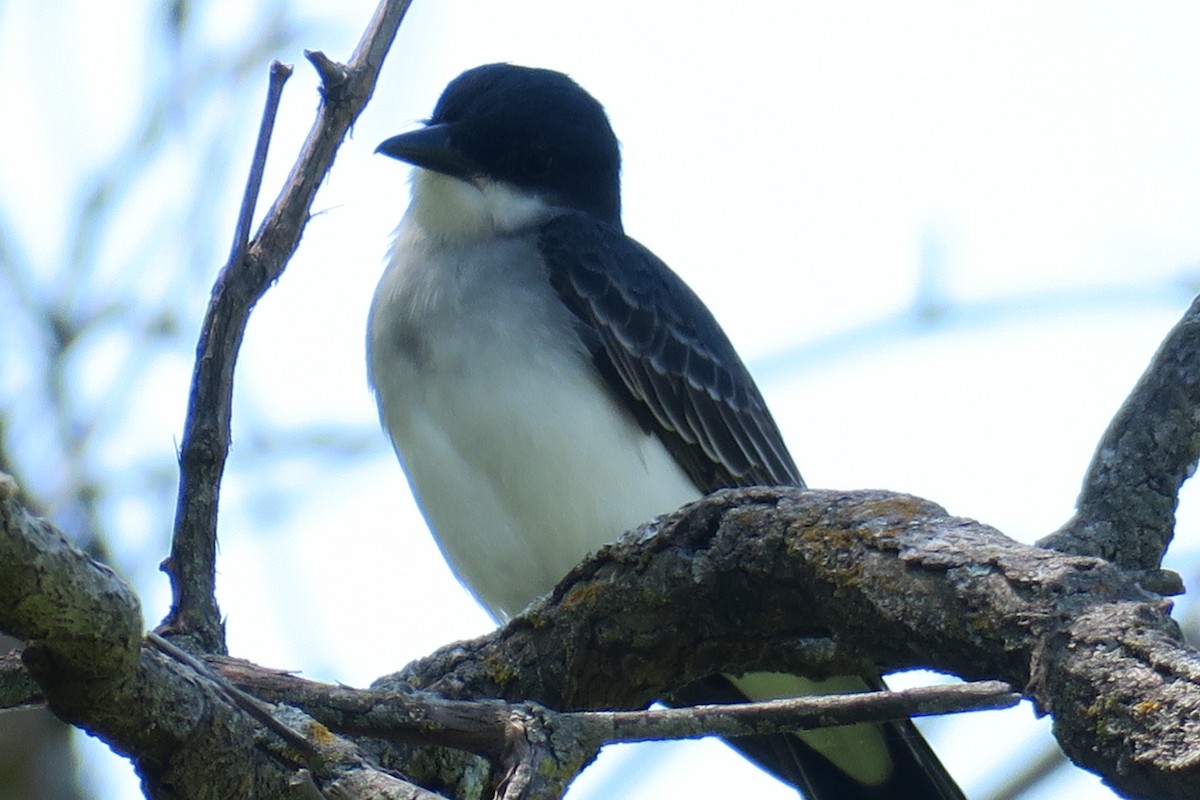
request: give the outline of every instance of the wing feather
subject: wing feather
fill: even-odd
[[[715,319],[693,292],[651,252],[611,226],[582,214],[570,213],[551,220],[540,229],[539,244],[553,287],[586,331],[594,363],[613,391],[626,402],[641,424],[660,438],[700,490],[707,493],[719,488],[760,484],[803,486],[803,482],[755,383]]]

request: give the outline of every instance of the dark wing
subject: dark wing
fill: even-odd
[[[580,332],[599,371],[647,430],[657,435],[703,494],[727,487],[758,485],[805,485],[751,376],[711,313],[685,283],[651,252],[613,227],[582,214],[569,213],[542,226],[538,242],[554,289],[581,322]]]

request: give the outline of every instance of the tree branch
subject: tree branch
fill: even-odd
[[[639,708],[681,684],[718,672],[776,670],[814,675],[874,664],[888,670],[925,666],[971,678],[996,678],[1020,687],[1055,719],[1055,732],[1066,754],[1133,797],[1200,797],[1200,669],[1200,656],[1185,645],[1164,600],[1141,589],[1133,577],[1098,559],[1060,554],[1020,544],[979,523],[949,516],[936,504],[889,493],[751,489],[716,494],[655,523],[653,536],[627,537],[575,570],[547,599],[490,636],[451,646],[376,684],[378,690],[417,686],[447,696],[533,700],[557,708]],[[838,658],[809,664],[795,641],[825,635],[837,645]]]
[[[799,672],[844,671],[870,664],[889,669],[926,666],[970,677],[995,677],[1019,686],[1055,719],[1055,732],[1068,755],[1134,797],[1185,798],[1200,793],[1200,668],[1200,656],[1185,646],[1163,600],[1142,590],[1131,576],[1098,559],[1060,554],[1020,544],[979,523],[949,516],[933,503],[891,493],[751,489],[720,493],[683,509],[606,549],[571,573],[549,598],[492,635],[445,649],[376,685],[378,691],[432,690],[449,697],[530,700],[562,709],[637,708],[704,674],[768,669]],[[66,543],[40,542],[21,551],[0,550],[0,567],[18,577],[0,605],[0,626],[31,638],[26,661],[56,713],[99,734],[135,759],[151,783],[175,746],[198,752],[195,727],[219,711],[243,743],[267,737],[203,675],[167,673],[180,666],[142,650],[132,678],[127,645],[108,672],[97,674],[91,658],[29,658],[28,652],[61,653],[53,625],[63,624],[67,642],[93,628],[55,610],[81,608],[100,620],[129,605],[114,575],[77,554],[66,560],[107,586],[90,606],[62,595],[57,582],[24,583],[22,561],[61,551]],[[577,765],[558,762],[522,711],[507,709],[503,746],[494,729],[486,749],[503,751],[498,786],[519,797],[540,787],[527,764],[547,757],[563,769],[547,778],[565,786]],[[168,743],[144,738],[147,723],[181,705],[198,708]],[[9,497],[0,518],[6,527],[62,537],[45,523],[26,524]],[[374,757],[421,780],[410,757],[380,748]],[[460,758],[455,779],[480,781],[478,762]],[[41,626],[20,615],[39,609],[53,612]],[[226,771],[248,768],[230,757],[216,759]],[[190,764],[189,776],[207,775],[208,760]],[[427,775],[447,784],[442,761]],[[52,604],[24,602],[30,596],[55,598]],[[834,648],[810,646],[813,640],[827,640]],[[227,746],[234,736],[226,730],[218,740]],[[179,699],[200,692],[203,703]],[[269,761],[280,770],[278,746]]]
[[[199,340],[180,459],[180,483],[171,556],[163,566],[170,576],[174,595],[172,608],[160,632],[189,635],[196,647],[205,652],[225,653],[224,635],[215,596],[216,531],[220,481],[229,447],[234,365],[251,309],[281,274],[300,241],[316,191],[330,169],[336,150],[372,93],[379,70],[411,0],[383,0],[348,64],[335,71],[324,54],[310,54],[323,80],[321,105],[313,126],[282,191],[266,215],[254,239],[244,249],[236,242],[232,258],[218,277]],[[272,85],[261,131],[267,136],[284,71],[272,68]],[[248,222],[261,171],[252,168],[241,219]],[[258,153],[266,153],[261,138]],[[237,239],[243,238],[239,223]]]
[[[553,727],[568,729],[572,737],[591,743],[595,749],[610,743],[717,736],[730,737],[787,732],[863,722],[878,722],[911,717],[1011,707],[1021,699],[1007,684],[995,680],[970,683],[922,687],[906,690],[795,698],[765,702],[683,707],[628,712],[612,711],[557,712],[544,710]],[[211,663],[227,681],[243,690],[270,701],[297,705],[318,721],[339,732],[456,748],[495,759],[506,750],[511,704],[490,700],[450,700],[428,693],[403,693],[360,690],[311,681],[235,659],[217,658]]]
[[[1196,299],[1162,344],[1142,377],[1110,424],[1099,445],[1085,477],[1074,517],[1056,532],[1037,542],[1041,546],[1073,554],[1098,556],[1130,570],[1156,571],[1173,536],[1179,488],[1193,473],[1200,458],[1200,355],[1200,298]],[[1162,591],[1183,591],[1177,577],[1172,584],[1154,587]]]
[[[284,720],[263,725],[262,714],[248,715],[242,703],[232,702],[230,689],[203,669],[199,673],[177,649],[170,658],[142,645],[140,607],[128,584],[73,546],[47,521],[30,516],[16,500],[16,487],[7,475],[0,478],[0,615],[0,628],[25,640],[22,664],[44,693],[45,701],[57,716],[90,732],[133,760],[149,795],[165,797],[292,797],[301,774],[319,790],[377,788],[381,794],[341,794],[345,797],[399,797],[437,800],[437,796],[379,770],[352,745],[298,712],[274,709]],[[283,729],[292,733],[282,741],[274,735]],[[30,698],[9,697],[23,704]]]
[[[108,676],[123,677],[133,669],[142,626],[140,606],[136,595],[107,568],[101,568],[45,520],[30,516],[16,500],[18,489],[10,476],[0,473],[0,576],[0,623],[4,631],[27,642],[22,659],[40,685],[70,685],[73,681],[88,685]]]
[[[592,735],[601,743],[697,738],[709,736],[732,737],[780,733],[868,722],[879,722],[924,716],[1006,708],[1017,705],[1022,697],[1001,681],[980,681],[970,683],[919,687],[898,691],[883,691],[795,698],[765,702],[655,709],[637,712],[577,712],[569,716],[595,731]]]
[[[276,62],[272,64],[264,112],[237,224],[230,259],[218,276],[205,317],[198,345],[179,460],[180,481],[171,554],[162,566],[171,579],[174,601],[163,629],[192,637],[196,646],[203,651],[226,652],[223,626],[215,595],[217,531],[220,484],[230,444],[233,372],[249,312],[266,286],[258,290],[248,277],[245,258],[249,231],[260,187],[278,106],[291,68]]]

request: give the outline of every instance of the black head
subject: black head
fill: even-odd
[[[468,180],[484,177],[501,180],[535,193],[556,204],[583,211],[620,226],[619,161],[619,145],[601,104],[567,76],[555,71],[491,63],[464,72],[446,87],[424,129],[393,137],[380,145],[377,151],[419,166]]]

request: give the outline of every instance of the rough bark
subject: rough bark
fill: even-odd
[[[1179,488],[1194,473],[1200,450],[1200,310],[1198,297],[1162,344],[1147,369],[1106,430],[1084,480],[1075,515],[1059,530],[1037,544],[1070,553],[1101,556],[1125,568],[1153,573],[1158,568],[1174,533]],[[1178,581],[1167,575],[1159,590],[1183,590]]]

